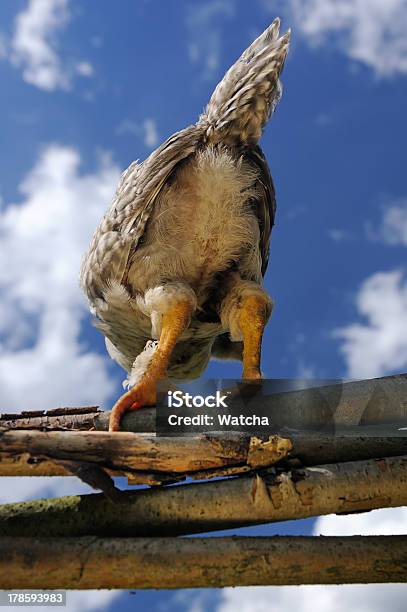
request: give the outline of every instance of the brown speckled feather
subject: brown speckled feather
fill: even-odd
[[[80,278],[81,283],[91,301],[101,297],[105,284],[115,281],[120,283],[123,279],[131,251],[135,250],[144,232],[152,207],[163,186],[177,165],[196,151],[203,136],[203,129],[194,124],[171,136],[142,163],[133,162],[122,174],[113,202],[103,218],[94,235],[88,251],[83,261]]]
[[[259,223],[260,231],[260,250],[262,261],[262,276],[264,277],[268,265],[270,246],[270,241],[271,231],[274,224],[276,209],[275,189],[267,162],[261,148],[257,145],[247,150],[243,156],[257,167],[260,173],[259,176],[257,190],[260,196],[255,200],[256,208],[256,212]]]
[[[280,21],[278,17],[245,51],[236,62],[232,65],[214,91],[204,113],[200,116],[199,123],[207,127],[208,138],[213,142],[221,142],[231,144],[244,142],[252,145],[256,144],[261,136],[263,128],[274,110],[280,99],[282,91],[279,79],[289,47],[290,31],[278,39]]]
[[[98,328],[106,335],[109,354],[129,372],[147,340],[153,337],[152,315],[144,297],[153,289],[170,297],[171,283],[190,287],[197,299],[197,310],[182,340],[177,346],[172,367],[178,367],[180,373],[198,375],[208,358],[215,337],[225,332],[223,319],[211,320],[203,310],[209,300],[214,306],[221,300],[219,280],[234,272],[241,281],[260,285],[268,264],[270,237],[276,206],[274,186],[263,152],[257,144],[263,129],[281,96],[280,76],[288,50],[290,33],[279,37],[280,20],[276,19],[246,50],[227,72],[215,89],[205,110],[196,123],[172,135],[142,163],[133,162],[122,175],[113,201],[97,228],[82,263],[80,283],[89,300],[91,311],[98,317]],[[176,352],[184,358],[178,364]],[[193,343],[199,340],[199,348]]]

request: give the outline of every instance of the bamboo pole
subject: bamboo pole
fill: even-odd
[[[254,476],[171,487],[121,492],[121,505],[113,504],[102,495],[75,496],[11,504],[0,506],[0,536],[82,536],[86,535],[109,536],[174,536],[237,528],[251,525],[304,518],[333,513],[344,513],[365,511],[377,508],[407,505],[407,457],[323,465],[307,468],[293,469],[287,472],[264,471]]]
[[[298,537],[278,536],[273,537],[181,538],[135,538],[107,539],[89,537],[76,539],[66,538],[0,538],[0,589],[165,589],[265,585],[327,584],[407,582],[407,536]]]

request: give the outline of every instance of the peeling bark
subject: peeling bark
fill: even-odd
[[[407,436],[387,437],[329,436],[314,433],[302,434],[290,434],[290,437],[272,436],[262,439],[241,434],[226,434],[181,438],[163,438],[149,435],[126,432],[110,434],[104,432],[60,431],[40,432],[33,430],[0,430],[0,476],[69,476],[76,471],[69,468],[69,463],[92,463],[104,470],[111,476],[126,476],[130,484],[141,484],[158,485],[184,480],[188,476],[198,480],[223,476],[233,476],[276,464],[287,467],[297,467],[364,459],[407,455]]]
[[[33,466],[46,462],[46,469],[58,475],[69,470],[60,460],[93,463],[110,471],[120,474],[128,472],[137,478],[139,472],[162,472],[166,474],[192,473],[221,468],[244,466],[253,468],[272,464],[288,455],[292,446],[291,441],[274,436],[263,441],[258,439],[252,443],[249,437],[238,435],[167,438],[124,432],[110,434],[106,432],[65,431],[39,432],[32,430],[12,430],[0,432],[0,475],[23,475],[27,465]]]

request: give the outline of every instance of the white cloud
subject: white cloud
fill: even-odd
[[[407,246],[407,198],[396,200],[385,208],[382,224],[379,236],[385,244],[396,245],[402,245]]]
[[[342,536],[355,535],[404,535],[407,531],[407,507],[401,507],[399,508],[387,508],[358,514],[344,515],[330,515],[319,517],[314,526],[314,534],[327,536],[334,535]]]
[[[320,612],[344,612],[382,612],[387,609],[397,612],[405,612],[406,585],[378,584],[376,585],[332,585],[322,586],[316,585],[294,586],[231,588],[223,589],[220,604],[216,607],[216,612],[260,612]]]
[[[69,77],[62,68],[61,62],[55,50],[55,34],[69,23],[68,0],[30,0],[26,8],[16,16],[14,34],[11,44],[12,52],[11,59],[14,65],[22,68],[24,80],[42,89],[50,91],[60,88],[65,89],[69,88]]]
[[[97,171],[86,174],[80,174],[80,157],[76,149],[52,144],[46,148],[33,168],[19,186],[23,201],[5,207],[0,213],[0,251],[7,256],[7,265],[0,268],[1,325],[0,334],[3,341],[0,351],[0,406],[6,411],[86,403],[100,403],[107,400],[115,386],[108,373],[109,358],[97,354],[82,343],[80,326],[87,309],[78,285],[80,260],[95,227],[111,198],[119,176],[119,170],[106,155],[101,157]],[[46,478],[2,478],[1,503],[89,492],[90,488],[75,478]],[[103,610],[121,595],[120,591],[99,590],[95,591],[68,591],[66,609],[73,612]],[[49,608],[40,607],[44,612]]]
[[[108,359],[85,346],[81,337],[81,325],[87,309],[78,285],[80,261],[98,221],[112,196],[120,172],[107,156],[101,157],[98,169],[94,173],[80,174],[80,156],[76,150],[52,144],[44,150],[39,160],[20,185],[23,202],[8,205],[0,215],[0,251],[7,254],[7,265],[0,268],[1,311],[0,328],[2,343],[0,354],[0,383],[1,405],[9,411],[34,408],[47,408],[61,405],[105,403],[115,387],[108,373]]]
[[[156,124],[153,119],[147,119],[143,122],[144,134],[144,143],[148,148],[152,148],[158,145],[159,139]]]
[[[124,119],[117,127],[115,131],[117,135],[120,135],[128,133],[133,135],[142,140],[145,146],[151,149],[155,147],[159,144],[159,137],[156,122],[151,118],[146,118],[142,123],[138,123],[130,119]]]
[[[302,586],[229,588],[223,590],[216,612],[233,612],[237,609],[241,612],[297,612],[341,612],[345,609],[349,612],[381,612],[387,608],[395,612],[404,612],[407,587],[401,584],[372,584],[370,585],[310,585]],[[405,534],[407,529],[407,508],[383,509],[361,514],[342,516],[331,515],[318,518],[314,526],[314,534],[333,535],[370,535]]]
[[[69,612],[90,612],[95,611],[100,612],[103,610],[107,609],[114,600],[121,596],[122,592],[113,590],[80,590],[76,591],[67,591],[67,606],[63,609]],[[44,608],[44,612],[49,612],[49,607]]]
[[[92,65],[88,62],[87,61],[83,61],[76,64],[76,72],[81,76],[86,77],[90,77],[94,74],[94,70]]]
[[[312,380],[317,378],[316,373],[316,369],[314,365],[305,363],[301,358],[298,363],[296,375],[295,379],[301,379],[296,382],[301,386],[301,381],[308,382],[306,381]]]
[[[0,504],[23,502],[27,500],[42,499],[50,497],[69,495],[78,495],[93,492],[95,491],[75,477],[30,477],[2,477],[1,481],[2,485],[0,493]]]
[[[124,119],[116,128],[115,133],[118,135],[129,133],[139,137],[141,133],[141,128],[140,124],[130,119]]]
[[[341,351],[344,355],[347,366],[347,375],[352,378],[371,378],[407,368],[407,280],[400,269],[388,272],[378,272],[367,279],[362,285],[357,295],[356,304],[359,314],[366,319],[366,323],[354,323],[335,331],[334,335],[342,339]]]
[[[331,239],[335,242],[339,243],[350,239],[351,237],[348,231],[336,228],[335,228],[328,230],[328,234]]]
[[[23,80],[45,91],[51,92],[59,89],[68,90],[71,86],[72,80],[75,74],[87,77],[92,76],[94,67],[87,61],[80,61],[74,65],[70,62],[63,62],[58,51],[58,44],[57,35],[70,23],[69,0],[29,0],[24,9],[15,16],[14,31],[8,44],[3,37],[0,41],[0,57],[8,58],[15,67],[21,68]]]
[[[381,77],[407,73],[407,40],[405,33],[407,26],[407,0],[291,0],[289,5],[296,29],[301,32],[312,44],[319,45],[332,39],[335,43],[338,42],[341,49],[348,57],[372,68]]]
[[[221,21],[226,19],[230,20],[234,16],[235,8],[234,0],[211,0],[202,4],[189,4],[186,21],[188,37],[188,45],[187,49],[190,62],[196,65],[200,69],[202,79],[207,80],[213,77],[219,66],[220,57],[222,45],[222,32]]]
[[[367,278],[360,287],[356,296],[356,307],[359,315],[364,318],[364,322],[353,323],[334,331],[334,336],[342,340],[340,349],[345,358],[348,376],[352,378],[369,378],[392,373],[407,368],[407,277],[404,270],[398,269],[386,272],[378,272]],[[391,245],[407,246],[407,198],[399,198],[386,203],[380,224],[366,223],[367,236],[372,240]],[[330,232],[331,238],[339,242],[352,237],[345,232],[334,230]]]

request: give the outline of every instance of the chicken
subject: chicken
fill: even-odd
[[[268,264],[270,236],[275,214],[275,191],[266,160],[258,143],[265,125],[281,97],[280,76],[289,47],[290,31],[279,38],[280,19],[276,19],[246,50],[220,81],[197,123],[174,134],[141,163],[133,162],[121,177],[114,200],[97,228],[82,264],[80,279],[98,328],[105,336],[107,351],[128,373],[128,391],[118,399],[112,410],[109,431],[118,431],[121,417],[125,412],[156,403],[156,381],[166,377],[177,380],[190,380],[201,375],[212,356],[239,356],[243,362],[243,379],[261,379],[260,360],[262,335],[272,309],[272,301],[261,285]]]

